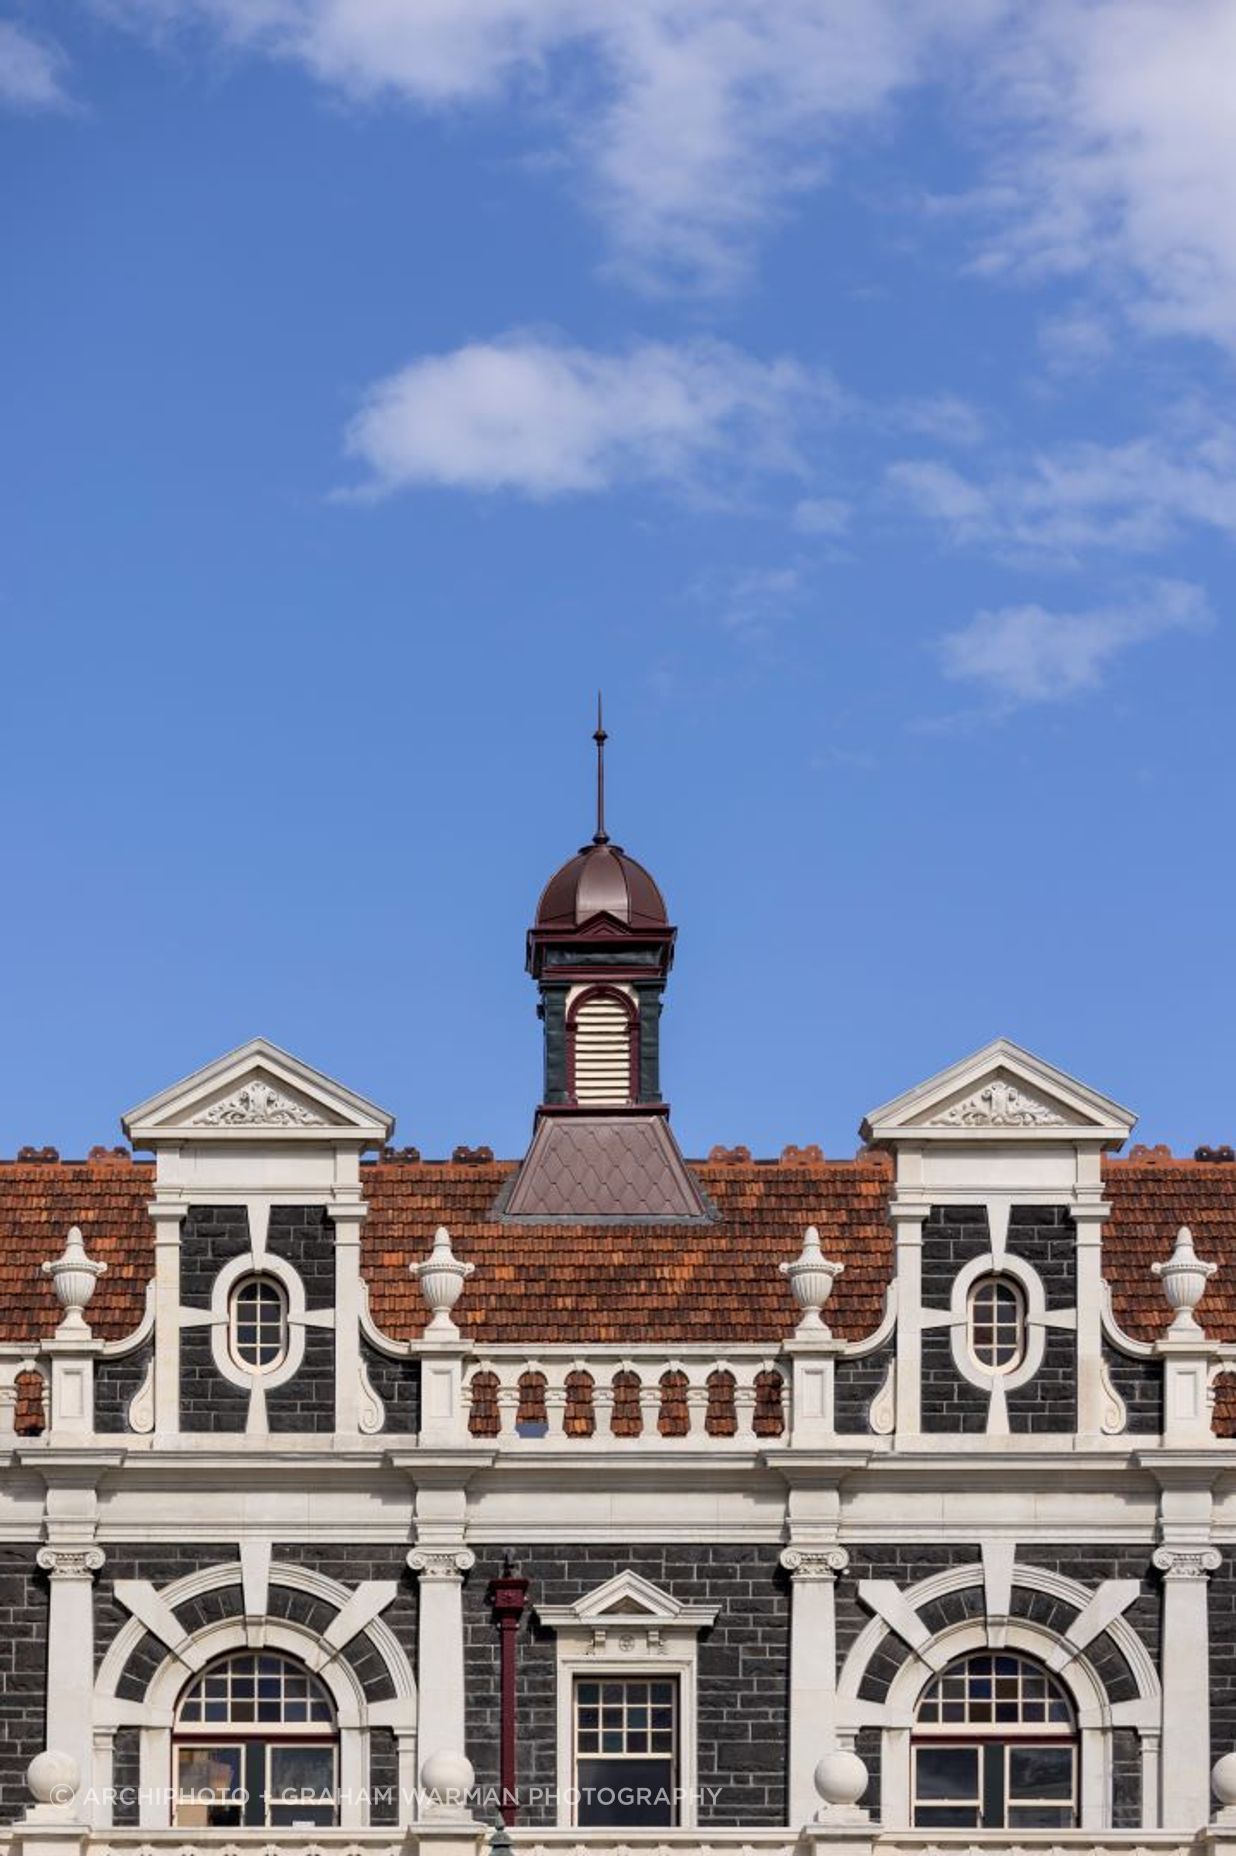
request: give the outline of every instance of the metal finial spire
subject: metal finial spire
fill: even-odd
[[[597,750],[597,824],[593,839],[594,844],[604,844],[609,842],[609,836],[605,828],[604,805],[604,747],[608,737],[603,725],[602,700],[600,691],[598,691],[597,708],[597,727],[593,737]]]

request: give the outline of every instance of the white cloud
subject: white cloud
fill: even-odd
[[[1063,445],[1036,455],[1028,465],[991,469],[980,483],[941,460],[905,460],[888,467],[887,480],[920,514],[940,524],[954,543],[987,545],[1005,554],[1044,553],[1071,559],[1093,549],[1117,549],[1145,553],[1165,546],[1189,528],[1211,529],[1236,538],[1236,427],[1214,424],[1202,429],[1109,445],[1090,442]]]
[[[942,47],[966,38],[1005,9],[1003,0],[732,0],[94,0],[108,14],[160,32],[182,24],[208,22],[230,43],[298,63],[320,81],[361,99],[393,94],[425,107],[468,104],[515,95],[524,107],[547,100],[541,123],[564,140],[578,184],[606,219],[620,265],[638,276],[725,283],[740,269],[751,239],[787,199],[825,176],[833,153],[856,128],[883,114],[897,94],[920,81]]]
[[[521,492],[536,497],[602,490],[628,483],[654,481],[694,494],[713,492],[741,472],[799,470],[794,428],[805,412],[826,410],[832,390],[827,379],[783,361],[761,362],[719,343],[644,344],[621,353],[606,353],[519,333],[416,360],[376,385],[348,431],[348,451],[369,469],[372,489],[387,491],[420,485]]]
[[[979,612],[969,624],[939,640],[939,652],[946,677],[978,683],[1004,706],[1064,700],[1097,686],[1114,659],[1129,648],[1176,629],[1200,630],[1212,617],[1203,591],[1191,583],[1163,580],[1123,605],[1072,612],[1052,612],[1035,603]]]
[[[13,20],[0,20],[0,106],[29,111],[64,108],[69,103],[62,82],[65,60],[58,47],[46,40],[35,36]]]
[[[1151,330],[1204,336],[1236,346],[1236,114],[1231,79],[1236,66],[1236,9],[1229,0],[1035,0],[1035,6],[1013,14],[1016,27],[987,60],[987,92],[997,152],[984,198],[993,225],[985,257],[987,266],[1098,276],[1140,324]]]

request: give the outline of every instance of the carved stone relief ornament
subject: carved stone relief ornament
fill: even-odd
[[[1221,1563],[1222,1556],[1216,1548],[1179,1549],[1162,1546],[1154,1550],[1152,1558],[1153,1565],[1169,1579],[1181,1579],[1196,1580],[1207,1578]]]
[[[407,1565],[424,1580],[433,1581],[457,1580],[475,1564],[475,1554],[469,1548],[447,1549],[425,1549],[415,1548],[407,1554]]]
[[[304,1126],[326,1126],[325,1118],[314,1109],[296,1102],[273,1086],[258,1078],[245,1084],[231,1094],[195,1116],[191,1125],[218,1127],[262,1126],[271,1127]]]
[[[37,1551],[36,1562],[40,1569],[49,1573],[54,1579],[77,1580],[89,1580],[104,1565],[105,1555],[102,1549],[94,1546],[82,1548],[66,1548],[43,1546]]]
[[[792,1581],[834,1580],[849,1564],[849,1554],[844,1548],[837,1546],[824,1547],[788,1546],[780,1554],[780,1564],[790,1572]]]
[[[970,1096],[937,1114],[930,1125],[961,1127],[998,1127],[1065,1126],[1065,1118],[1046,1102],[1010,1082],[995,1079]]]

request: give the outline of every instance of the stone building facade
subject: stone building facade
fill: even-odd
[[[1229,1151],[1127,1151],[1134,1117],[1114,1101],[1003,1039],[867,1113],[853,1160],[792,1147],[772,1161],[727,1148],[690,1162],[678,1150],[661,1090],[661,1011],[676,940],[656,883],[599,832],[547,885],[527,947],[545,1029],[545,1095],[523,1161],[463,1148],[441,1162],[397,1146],[387,1112],[261,1039],[228,1054],[122,1117],[127,1144],[74,1163],[41,1149],[0,1164],[0,1410],[7,1467],[0,1490],[0,1806],[11,1821],[27,1806],[26,1766],[47,1748],[64,1783],[47,1809],[94,1835],[262,1831],[270,1841],[419,1824],[471,1763],[468,1812],[517,1836],[792,1839],[809,1823],[849,1835],[1193,1839],[1227,1797],[1236,1737],[1236,1169]]]

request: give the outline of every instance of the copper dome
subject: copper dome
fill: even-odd
[[[617,846],[605,841],[587,845],[556,872],[546,885],[537,908],[535,930],[563,931],[580,926],[601,913],[607,914],[633,930],[664,930],[668,925],[667,911],[660,889],[646,869]]]

